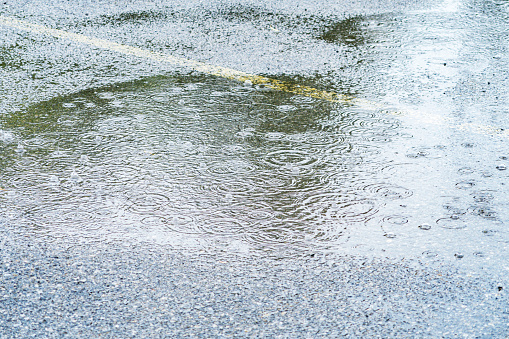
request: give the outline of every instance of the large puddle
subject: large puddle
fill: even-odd
[[[471,165],[465,160],[478,146],[473,143],[441,143],[433,138],[419,138],[418,129],[404,128],[397,118],[386,114],[294,95],[269,91],[217,78],[188,76],[184,77],[159,77],[118,86],[87,91],[41,103],[26,110],[1,118],[0,207],[1,223],[50,241],[60,238],[71,245],[84,242],[121,242],[132,244],[141,241],[192,251],[226,251],[243,255],[294,256],[325,252],[354,253],[417,257],[429,260],[462,260],[470,265],[496,264],[506,259],[509,236],[504,225],[508,220],[504,188],[507,172],[491,163],[485,166]]]

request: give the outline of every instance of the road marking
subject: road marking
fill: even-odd
[[[203,73],[242,82],[249,82],[254,85],[261,85],[266,88],[339,103],[352,105],[369,110],[384,110],[384,105],[371,101],[329,91],[324,91],[311,87],[281,81],[228,68],[188,59],[151,51],[106,40],[50,28],[45,26],[31,23],[26,21],[0,15],[0,24],[5,26],[38,34],[42,34],[73,41],[91,46],[138,57],[185,67]],[[483,134],[502,136],[509,138],[509,131],[491,126],[469,123],[455,125],[453,120],[432,114],[424,114],[415,110],[385,110],[386,114],[409,116],[425,123],[442,125],[446,124],[455,129]]]

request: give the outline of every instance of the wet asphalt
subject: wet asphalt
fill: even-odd
[[[266,257],[255,251],[228,251],[225,247],[178,245],[144,239],[137,241],[96,233],[40,232],[36,225],[19,222],[31,196],[14,203],[3,180],[0,225],[0,338],[36,337],[41,338],[249,337],[288,338],[301,337],[506,338],[509,334],[509,313],[507,259],[507,194],[503,167],[507,154],[507,138],[455,127],[464,122],[505,128],[508,122],[507,65],[507,3],[502,1],[396,2],[260,2],[188,2],[37,1],[2,2],[0,14],[44,25],[174,55],[387,103],[389,107],[417,107],[425,111],[435,111],[437,107],[450,109],[448,125],[435,125],[402,117],[403,124],[426,148],[406,147],[405,162],[442,152],[444,139],[455,145],[448,160],[429,160],[421,174],[437,167],[450,168],[455,177],[452,190],[483,201],[473,207],[456,208],[465,198],[442,194],[446,218],[417,202],[443,188],[427,188],[404,203],[393,199],[383,203],[392,219],[370,220],[378,231],[368,236],[360,230],[350,251],[333,251],[289,249]],[[32,109],[43,115],[53,98],[83,97],[87,90],[115,89],[115,85],[165,77],[195,77],[197,73],[175,66],[116,53],[0,26],[0,112],[6,125]],[[408,215],[414,230],[429,221],[431,230],[441,229],[436,238],[422,238],[422,226],[418,238],[401,226],[402,215]],[[491,174],[470,180],[475,166],[487,165]],[[458,215],[473,225],[462,233],[455,233]],[[15,151],[16,143],[3,131],[2,145]],[[479,193],[467,191],[475,184],[488,187]],[[256,244],[262,253],[269,245],[262,241]],[[397,151],[388,161],[401,161]],[[393,172],[398,177],[412,176],[405,172]],[[406,245],[395,245],[399,239],[407,239]],[[13,138],[23,135],[23,127]]]

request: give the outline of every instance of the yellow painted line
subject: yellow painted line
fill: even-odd
[[[228,68],[209,64],[184,58],[177,57],[161,53],[150,51],[135,47],[124,45],[107,40],[95,38],[51,28],[21,20],[4,16],[0,16],[0,24],[6,26],[34,33],[47,35],[65,39],[95,47],[117,52],[125,54],[167,63],[192,69],[199,72],[242,82],[250,81],[254,85],[262,85],[266,88],[277,90],[325,100],[334,102],[347,103],[351,102],[355,98],[332,92],[323,91],[307,86],[297,85]]]
[[[352,105],[369,110],[384,110],[385,105],[371,101],[329,91],[324,91],[310,87],[281,81],[228,68],[188,59],[151,51],[106,40],[50,28],[45,26],[31,23],[26,21],[0,15],[0,24],[9,27],[38,34],[42,34],[72,41],[83,44],[124,54],[185,67],[202,73],[242,82],[249,82],[254,85],[261,85],[266,88],[339,103]],[[413,110],[386,111],[387,114],[409,116],[425,123],[444,125],[445,124],[457,129],[476,133],[503,136],[509,138],[509,130],[504,130],[491,126],[476,124],[469,124],[455,125],[452,120],[438,115],[426,114]]]

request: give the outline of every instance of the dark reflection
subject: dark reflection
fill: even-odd
[[[10,68],[19,69],[23,68],[23,60],[18,57],[20,53],[19,49],[27,49],[25,47],[16,43],[16,44],[9,46],[0,46],[0,68]]]
[[[322,28],[323,32],[320,34],[318,38],[325,41],[329,43],[340,43],[345,44],[351,46],[356,46],[361,45],[366,43],[367,39],[367,33],[364,28],[363,24],[366,20],[361,16],[357,16],[348,18],[332,24],[330,24]]]
[[[160,11],[146,10],[148,11],[124,12],[114,15],[109,15],[103,14],[96,17],[88,20],[81,24],[85,26],[102,25],[108,24],[111,25],[134,24],[143,24],[149,22],[162,20],[166,20],[170,18],[175,15],[175,12],[165,11]]]
[[[315,99],[261,89],[207,76],[166,78],[158,77],[110,87],[84,91],[68,97],[54,99],[34,106],[27,110],[4,117],[1,122],[2,129],[13,134],[13,140],[4,144],[0,181],[6,189],[0,193],[4,211],[17,211],[16,221],[41,234],[56,236],[78,235],[101,239],[122,237],[143,238],[151,234],[175,245],[191,246],[186,240],[190,235],[209,241],[227,236],[229,245],[234,240],[238,250],[256,250],[271,251],[279,248],[308,249],[346,242],[350,229],[360,226],[378,211],[380,199],[402,199],[406,197],[386,194],[401,189],[384,183],[376,185],[372,178],[377,165],[377,145],[388,142],[397,124],[374,113]]]

